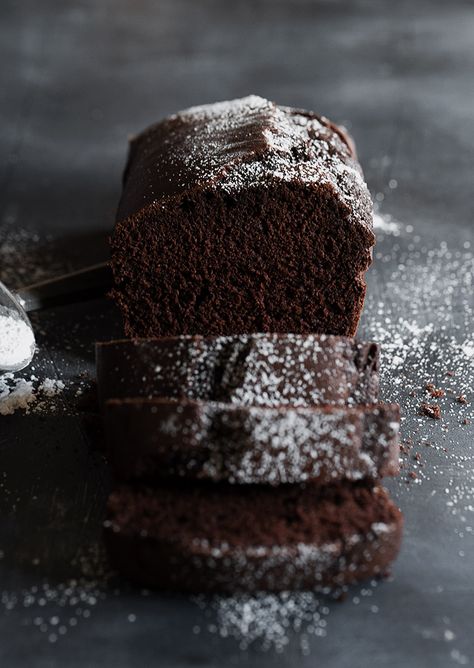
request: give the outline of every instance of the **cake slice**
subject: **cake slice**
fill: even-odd
[[[111,564],[130,580],[142,586],[191,592],[313,590],[325,587],[333,588],[385,574],[399,550],[402,528],[402,516],[383,488],[366,484],[346,482],[323,487],[313,485],[280,487],[213,485],[161,485],[154,489],[122,486],[109,497],[105,536]]]
[[[189,334],[221,335],[260,331],[354,335],[366,293],[365,273],[370,264],[374,240],[371,199],[350,138],[340,127],[311,112],[280,106],[258,96],[251,97],[192,108],[169,117],[145,130],[132,140],[123,180],[123,190],[111,243],[111,265],[116,285],[112,293],[122,313],[127,337],[141,337]]]
[[[375,479],[399,472],[399,406],[394,404],[382,404],[357,408],[337,407],[253,407],[189,400],[143,399],[109,400],[105,406],[105,423],[108,457],[114,475],[121,480],[145,479],[152,482],[170,476],[244,484],[257,483],[269,484],[294,483],[310,480],[323,484],[339,480]]]
[[[322,404],[345,405],[377,403],[379,394],[379,346],[372,342],[359,342],[350,338],[321,335],[267,334],[248,334],[224,337],[183,336],[114,341],[96,344],[98,389],[101,404],[110,398],[143,397],[170,397],[266,406],[289,405],[300,406]]]

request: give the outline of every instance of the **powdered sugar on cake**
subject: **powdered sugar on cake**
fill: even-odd
[[[189,122],[192,130],[181,143],[176,146],[176,165],[184,164],[197,174],[201,182],[207,182],[214,187],[233,193],[245,188],[256,186],[267,186],[272,180],[329,186],[348,208],[348,220],[366,225],[371,206],[367,187],[349,141],[343,141],[343,131],[334,127],[326,118],[280,106],[258,96],[251,95],[245,98],[194,107],[170,117],[169,132],[173,133],[173,123]],[[173,154],[168,157],[173,161]]]
[[[205,338],[197,336],[184,336],[162,340],[142,340],[115,342],[99,346],[99,391],[104,400],[109,396],[163,396],[161,388],[166,387],[165,395],[178,398],[226,401],[234,404],[269,406],[289,405],[300,406],[319,404],[350,405],[375,403],[378,396],[378,349],[376,344],[359,342],[344,338],[322,335],[266,334],[254,334]]]
[[[355,531],[351,534],[333,542],[307,543],[300,542],[293,545],[251,545],[243,548],[230,545],[226,543],[218,544],[199,539],[193,540],[193,561],[198,568],[214,571],[219,562],[226,561],[226,571],[239,573],[250,590],[255,589],[264,577],[271,577],[273,571],[279,572],[280,578],[294,581],[295,573],[299,573],[302,582],[309,572],[316,582],[327,580],[328,573],[344,570],[347,557],[347,550],[357,545],[364,545],[366,553],[383,549],[384,542],[399,530],[395,523],[390,524],[376,522],[371,525],[369,533],[363,534]],[[352,568],[360,567],[360,563],[353,563]],[[253,562],[253,568],[248,568],[249,560]],[[318,591],[318,585],[315,584],[313,591]],[[219,578],[218,571],[215,578]]]
[[[249,407],[211,402],[182,402],[126,400],[112,403],[107,407],[107,424],[114,425],[109,437],[109,450],[113,453],[121,433],[135,432],[135,470],[143,471],[146,461],[149,476],[156,467],[162,476],[165,472],[189,478],[200,478],[242,484],[261,483],[273,485],[319,480],[323,484],[345,479],[354,481],[396,472],[398,467],[398,410],[395,406],[385,405],[360,408],[335,407],[331,408],[275,408]],[[144,433],[139,426],[145,418],[147,427]],[[166,439],[160,449],[161,436]]]

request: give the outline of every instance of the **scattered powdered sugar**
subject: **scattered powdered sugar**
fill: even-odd
[[[22,365],[29,361],[34,351],[35,341],[33,332],[29,324],[12,309],[0,306],[0,370],[9,370]]]
[[[382,352],[382,375],[387,395],[394,400],[406,399],[403,392],[407,382],[422,384],[435,379],[444,379],[448,371],[456,374],[456,387],[459,392],[469,392],[474,371],[474,336],[472,327],[474,304],[474,256],[468,249],[451,252],[446,241],[434,248],[421,244],[419,237],[415,238],[403,251],[398,245],[392,245],[387,252],[379,250],[376,254],[374,272],[380,272],[385,264],[396,267],[379,280],[383,280],[383,295],[378,294],[376,287],[369,289],[364,317],[364,334],[380,343]]]
[[[18,410],[22,410],[27,413],[32,411],[36,413],[47,412],[53,412],[56,407],[50,400],[62,392],[65,387],[65,383],[62,380],[46,378],[40,381],[34,374],[27,379],[22,377],[17,377],[12,373],[7,373],[0,376],[0,415],[10,415],[14,413]]]
[[[474,359],[474,338],[469,340],[465,340],[461,345],[461,350],[464,355],[467,359]]]
[[[18,609],[22,610],[22,626],[33,628],[44,636],[52,645],[90,619],[97,605],[106,598],[108,581],[111,576],[102,545],[93,544],[81,549],[70,565],[79,573],[76,577],[53,583],[43,581],[20,590],[0,590],[0,608],[10,614]],[[0,550],[0,561],[4,555]]]
[[[237,594],[233,596],[217,596],[211,597],[197,596],[193,599],[203,614],[204,622],[195,625],[192,631],[196,634],[207,632],[226,638],[233,638],[238,644],[240,649],[245,650],[252,646],[264,651],[272,650],[281,653],[288,647],[294,637],[298,637],[299,649],[304,656],[310,654],[313,641],[328,636],[330,615],[333,605],[340,605],[340,600],[347,598],[346,605],[351,603],[355,606],[365,603],[368,614],[378,614],[379,608],[375,605],[370,605],[370,600],[381,582],[375,579],[361,586],[351,588],[349,599],[348,588],[344,587],[337,591],[323,590],[317,593],[311,592],[285,592],[277,593]]]
[[[244,650],[254,643],[258,643],[262,650],[274,649],[280,653],[289,644],[291,632],[300,634],[302,651],[308,648],[307,635],[322,637],[327,635],[327,620],[330,610],[325,599],[310,592],[291,593],[285,592],[280,594],[270,594],[262,593],[257,595],[243,594],[231,597],[217,596],[211,599],[203,597],[195,597],[195,602],[212,621],[208,622],[203,630],[218,634],[221,638],[234,638],[239,643],[239,647]],[[194,626],[193,633],[201,633],[201,626]]]
[[[41,281],[64,272],[66,268],[65,263],[54,249],[51,236],[43,236],[18,226],[16,215],[10,214],[5,217],[2,227],[2,233],[0,243],[0,279],[10,290],[15,289]]]
[[[39,387],[39,391],[43,393],[46,397],[53,397],[60,393],[65,388],[65,384],[63,381],[55,379],[45,378]]]
[[[36,396],[33,387],[33,381],[29,381],[23,378],[15,378],[11,372],[0,376],[0,415],[8,415],[13,414],[17,409],[22,409],[28,412],[31,404],[36,401]]]

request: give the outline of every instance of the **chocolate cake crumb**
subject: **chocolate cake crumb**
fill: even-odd
[[[430,404],[423,402],[420,406],[420,414],[429,417],[433,419],[441,419],[441,407],[437,404]]]
[[[425,389],[429,394],[432,398],[440,398],[445,396],[445,391],[442,389],[434,387],[436,386],[432,383],[428,383],[425,385]]]

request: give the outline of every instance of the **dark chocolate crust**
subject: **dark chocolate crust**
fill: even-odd
[[[349,338],[321,335],[269,334],[248,334],[239,336],[219,337],[188,336],[116,341],[96,344],[98,391],[101,404],[112,398],[145,397],[164,397],[267,406],[290,405],[297,406],[330,404],[335,405],[371,404],[379,400],[379,346],[372,342],[359,342]]]
[[[196,485],[179,487],[163,485],[154,489],[121,487],[109,497],[105,536],[112,565],[130,580],[142,586],[191,592],[269,590],[316,590],[323,587],[337,587],[385,574],[399,550],[402,528],[402,516],[382,487],[363,484],[345,483],[322,487],[312,485],[302,486],[257,487],[218,485],[203,487]]]
[[[366,289],[364,275],[371,261],[371,249],[374,243],[371,200],[350,140],[344,132],[326,119],[304,111],[282,107],[252,95],[241,100],[189,109],[152,126],[132,141],[114,233],[111,240],[115,287],[112,293],[123,314],[126,336],[149,336],[191,334],[233,334],[257,331],[323,332],[341,335],[354,335],[360,317]]]
[[[281,139],[280,151],[284,152],[284,140],[288,142],[301,163],[327,160],[332,155],[352,169],[362,173],[357,160],[354,142],[345,130],[326,118],[305,110],[277,105],[256,95],[242,99],[190,108],[162,120],[131,139],[127,163],[123,177],[124,188],[117,213],[117,221],[126,219],[160,199],[191,191],[208,183],[213,185],[221,181],[225,184],[228,170],[248,164],[249,158],[260,161],[263,165],[271,152],[272,140]],[[319,142],[328,156],[311,155],[311,142]],[[292,124],[300,128],[300,132],[290,134]],[[270,175],[273,165],[267,165],[267,171]]]
[[[109,400],[105,406],[105,422],[108,457],[114,474],[118,480],[143,480],[154,481],[170,476],[245,484],[261,483],[273,485],[311,481],[325,484],[339,480],[375,479],[399,472],[399,405],[382,404],[364,407],[253,407],[187,400],[143,399]]]

